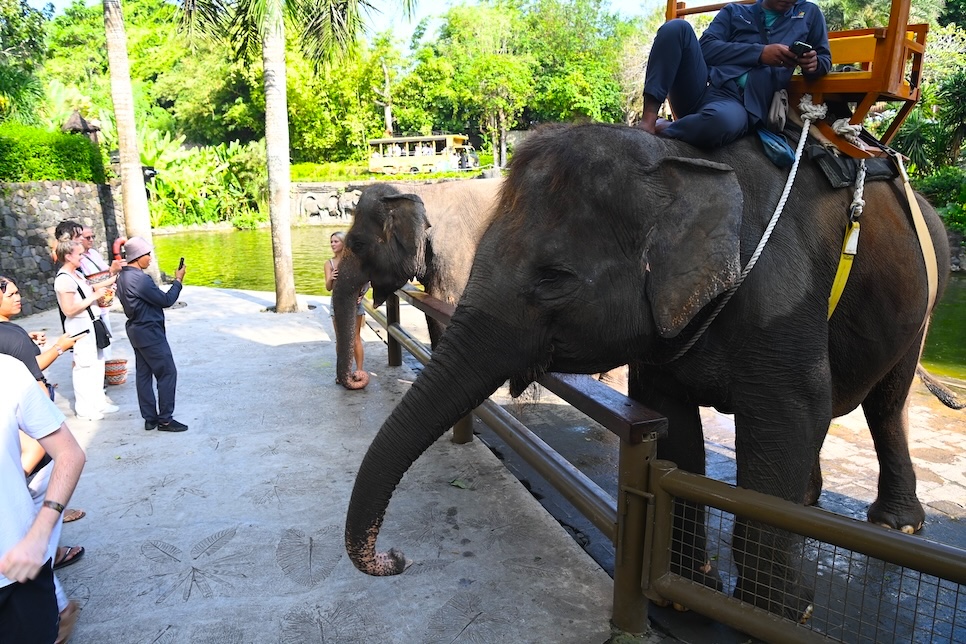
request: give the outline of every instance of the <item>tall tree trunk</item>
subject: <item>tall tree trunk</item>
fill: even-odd
[[[140,236],[151,244],[152,240],[150,216],[138,146],[129,63],[126,47],[126,36],[120,0],[103,0],[103,10],[109,66],[111,91],[117,131],[120,162],[122,200],[127,237]],[[156,282],[160,282],[160,275],[157,262],[153,262],[147,271]]]
[[[505,113],[501,110],[499,113],[498,122],[499,140],[500,167],[505,168],[508,162],[507,139],[507,134]]]
[[[290,224],[290,173],[286,86],[285,55],[284,6],[282,0],[267,0],[262,37],[263,72],[266,110],[266,136],[269,201],[276,293],[276,313],[294,312],[298,310],[294,280]]]

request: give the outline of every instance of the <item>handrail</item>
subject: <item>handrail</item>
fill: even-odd
[[[630,444],[638,444],[651,434],[665,435],[668,421],[662,416],[604,384],[585,375],[552,373],[540,375],[537,382]],[[450,319],[456,307],[431,296],[411,285],[406,285],[396,294],[419,310],[445,326],[449,324]]]

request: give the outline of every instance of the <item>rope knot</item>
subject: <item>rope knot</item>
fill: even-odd
[[[842,118],[833,122],[832,129],[838,134],[847,140],[848,142],[862,150],[866,150],[866,147],[859,137],[862,130],[861,125],[856,125],[850,124],[847,118]]]
[[[799,109],[803,118],[812,121],[823,120],[827,114],[827,107],[824,103],[816,106],[812,101],[812,95],[805,93],[802,97],[799,104]]]

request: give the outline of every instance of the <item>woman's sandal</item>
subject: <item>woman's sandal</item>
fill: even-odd
[[[63,518],[63,522],[66,523],[72,522],[80,519],[86,516],[86,511],[77,509],[72,509],[68,508],[64,513]]]
[[[82,546],[70,546],[68,547],[58,547],[57,554],[53,568],[55,570],[71,565],[83,557],[85,550]]]

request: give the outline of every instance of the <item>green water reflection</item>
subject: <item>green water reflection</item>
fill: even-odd
[[[251,231],[213,231],[189,232],[154,237],[161,270],[173,274],[180,256],[185,256],[188,270],[186,280],[187,284],[274,292],[274,281],[270,232],[266,229]],[[929,369],[935,373],[966,380],[966,334],[962,325],[966,319],[966,276],[954,275],[933,317],[923,361]],[[332,256],[328,237],[337,230],[345,230],[348,226],[317,226],[291,229],[296,290],[299,294],[326,295],[323,263]]]
[[[966,380],[966,325],[966,275],[954,274],[932,318],[922,362],[934,373]]]
[[[211,286],[225,288],[270,291],[275,290],[271,238],[268,228],[250,231],[231,230],[190,232],[153,236],[160,268],[169,275],[174,273],[180,256],[184,256],[186,264],[186,282],[190,285]],[[324,263],[333,256],[328,239],[333,232],[347,230],[348,225],[340,226],[313,226],[292,229],[292,250],[296,291],[300,294],[317,295],[330,295],[325,288]]]

